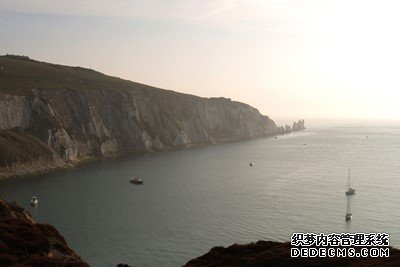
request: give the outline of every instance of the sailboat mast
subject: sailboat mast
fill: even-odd
[[[350,188],[350,169],[348,169],[348,177],[346,187],[349,188]]]

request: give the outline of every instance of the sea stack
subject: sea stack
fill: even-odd
[[[300,131],[305,129],[304,123],[304,119],[301,120],[300,120],[296,123],[297,122],[293,122],[292,131]]]

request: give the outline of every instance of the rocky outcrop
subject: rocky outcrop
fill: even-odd
[[[285,125],[285,127],[281,126],[277,127],[276,133],[279,134],[288,134],[295,131],[300,131],[306,129],[304,125],[304,119],[302,120],[297,121],[299,122],[293,122],[293,126]]]
[[[390,257],[384,257],[380,258],[374,257],[306,257],[291,257],[290,252],[291,247],[290,243],[284,243],[268,241],[257,241],[259,242],[242,245],[235,244],[226,248],[222,247],[214,247],[209,252],[202,256],[189,261],[184,267],[247,267],[266,266],[272,266],[277,267],[282,266],[302,266],[306,267],[327,266],[347,266],[345,267],[354,266],[360,267],[373,266],[400,266],[400,250],[389,247],[389,253]],[[359,251],[361,248],[357,246],[356,251]]]
[[[249,105],[224,98],[204,98],[151,87],[106,76],[91,70],[55,65],[33,61],[21,60],[0,57],[0,65],[5,66],[0,75],[0,81],[4,80],[9,87],[0,89],[0,151],[7,154],[0,153],[0,177],[19,175],[22,167],[26,173],[33,172],[72,165],[84,159],[110,156],[128,152],[163,150],[174,147],[262,137],[290,132],[286,129],[278,128],[274,121]],[[34,86],[39,82],[50,86]],[[19,150],[12,149],[13,142]],[[21,86],[20,79],[27,79]],[[11,94],[15,91],[23,95]],[[40,148],[39,153],[34,147]],[[12,90],[6,88],[18,88]]]
[[[292,132],[292,128],[288,125],[286,125],[285,128],[285,133],[288,134]]]
[[[304,118],[303,120],[299,120],[296,124],[296,122],[293,122],[292,131],[300,131],[305,129]]]
[[[275,134],[286,134],[285,127],[281,126],[279,126],[277,130],[277,133]]]
[[[0,266],[83,266],[90,266],[82,261],[78,255],[68,246],[65,240],[53,226],[36,223],[26,211],[15,203],[9,203],[0,198]]]

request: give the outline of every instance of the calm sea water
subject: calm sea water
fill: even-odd
[[[9,201],[16,201],[29,210],[37,221],[54,225],[62,234],[73,249],[93,266],[114,266],[118,263],[126,263],[138,266],[180,266],[190,259],[204,254],[213,246],[261,240],[289,241],[292,232],[388,232],[392,246],[400,247],[399,213],[400,201],[400,128],[381,128],[332,127],[323,129],[311,129],[298,133],[278,137],[231,143],[107,160],[87,164],[71,170],[44,176],[11,179],[0,182],[0,196]],[[346,203],[344,193],[348,169],[351,169],[352,183],[358,192],[350,199],[354,219],[349,223],[345,222]],[[131,176],[141,176],[145,181],[143,186],[131,185],[128,180]],[[31,195],[37,195],[41,203],[35,208],[28,206]],[[254,167],[249,167],[249,162],[254,162]]]

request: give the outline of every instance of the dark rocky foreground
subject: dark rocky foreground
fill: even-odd
[[[307,267],[326,266],[324,267],[333,266],[361,267],[366,266],[400,266],[400,250],[390,247],[390,257],[386,258],[373,258],[369,257],[365,258],[328,258],[291,258],[290,253],[291,248],[290,243],[284,243],[268,241],[257,241],[259,242],[242,245],[235,244],[226,248],[222,247],[214,247],[206,254],[188,262],[184,267],[232,267],[263,267],[296,266]]]
[[[249,105],[224,98],[204,98],[157,88],[105,75],[93,70],[76,67],[71,67],[35,61],[26,57],[10,56],[0,56],[0,178],[18,175],[26,175],[74,165],[83,160],[118,155],[125,153],[160,150],[176,147],[255,138],[287,133],[304,129],[304,120],[294,123],[293,126],[278,127],[274,121]]]
[[[17,266],[21,267],[36,266],[40,267],[45,266],[71,266],[84,267],[90,266],[80,259],[80,258],[67,244],[65,240],[55,228],[49,225],[36,223],[24,209],[16,204],[10,203],[0,199],[0,266]]]

